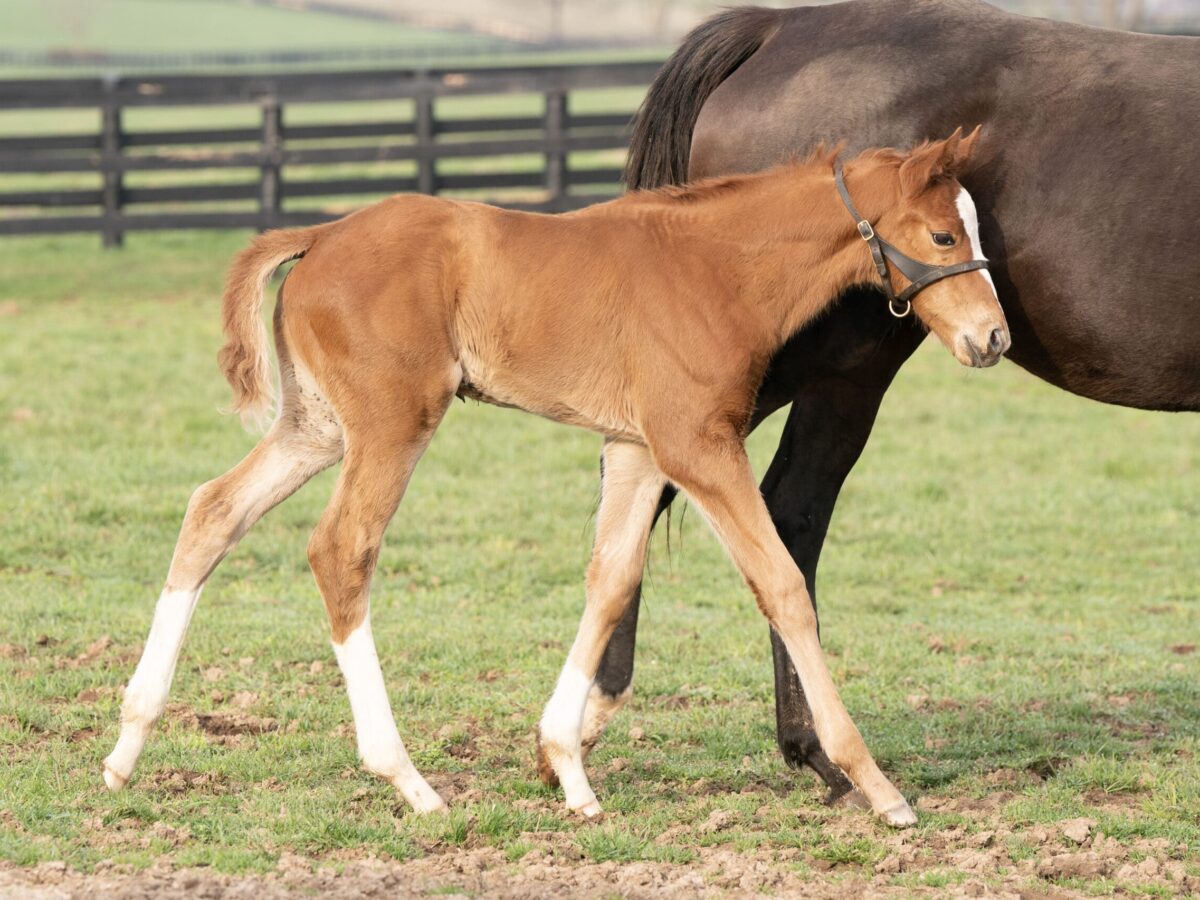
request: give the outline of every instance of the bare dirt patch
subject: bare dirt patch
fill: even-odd
[[[1027,826],[1015,825],[1003,810],[1012,795],[1001,790],[982,798],[935,798],[921,806],[963,816],[962,822],[932,830],[883,831],[872,829],[862,817],[830,814],[826,835],[852,847],[859,838],[871,836],[884,846],[883,854],[857,860],[816,848],[766,846],[743,848],[734,843],[742,815],[717,809],[700,823],[670,828],[652,843],[692,849],[689,862],[590,860],[572,831],[530,831],[519,836],[529,850],[515,862],[494,846],[426,843],[423,857],[403,863],[347,848],[313,860],[284,851],[274,872],[264,875],[228,875],[205,869],[176,868],[168,855],[140,873],[106,861],[86,875],[57,862],[24,869],[0,862],[0,898],[170,898],[195,896],[263,900],[296,895],[342,898],[427,896],[431,893],[508,898],[612,897],[659,898],[770,895],[786,897],[893,897],[910,896],[1083,897],[1097,893],[1154,893],[1167,896],[1195,896],[1200,890],[1200,878],[1187,869],[1188,847],[1161,838],[1121,842],[1105,834],[1096,819],[1085,817]],[[187,827],[125,819],[103,825],[104,847],[170,850],[195,842]],[[226,789],[197,773],[178,770],[158,775],[155,788],[171,791]],[[471,792],[467,778],[453,777],[439,788]]]
[[[165,769],[146,773],[139,777],[139,785],[145,790],[150,790],[173,794],[197,793],[216,794],[227,794],[231,787],[221,775],[213,773],[202,773],[185,769]]]
[[[793,897],[865,897],[904,896],[908,889],[885,886],[860,875],[831,881],[799,873],[794,867],[726,849],[705,850],[693,864],[564,862],[536,849],[517,864],[509,863],[499,851],[489,848],[430,856],[402,864],[374,859],[350,863],[340,872],[329,866],[314,869],[309,861],[285,854],[276,872],[266,876],[230,876],[199,869],[173,869],[165,862],[138,873],[123,873],[104,866],[96,873],[84,876],[60,863],[46,863],[32,869],[0,867],[0,898],[23,897],[38,900],[81,897],[110,898],[245,898],[267,900],[300,895],[339,898],[386,897],[427,897],[431,892],[504,898],[565,897],[687,898],[749,895],[766,892]]]

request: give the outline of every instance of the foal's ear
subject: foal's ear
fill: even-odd
[[[954,177],[965,167],[975,149],[981,130],[981,125],[964,138],[962,127],[957,128],[954,133],[944,140],[927,142],[916,147],[901,165],[900,172],[901,185],[906,195],[911,197],[919,194],[932,184],[943,178]]]
[[[977,125],[972,131],[960,141],[955,158],[953,174],[958,175],[965,171],[976,150],[982,130],[982,125]]]

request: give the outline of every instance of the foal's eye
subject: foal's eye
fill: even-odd
[[[933,232],[931,235],[933,242],[940,247],[951,247],[955,245],[956,241],[953,235],[947,232]]]

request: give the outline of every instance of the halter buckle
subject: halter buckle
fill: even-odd
[[[868,221],[862,220],[857,223],[857,227],[860,235],[865,241],[872,241],[876,236],[872,226]]]

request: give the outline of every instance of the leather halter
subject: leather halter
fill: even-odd
[[[868,245],[877,270],[882,281],[882,288],[888,300],[890,313],[898,318],[905,318],[912,310],[912,297],[933,283],[952,276],[988,268],[987,260],[980,259],[952,265],[938,266],[921,262],[906,255],[877,235],[869,221],[860,215],[853,203],[844,179],[843,167],[839,161],[835,168],[835,182],[842,201],[855,220],[859,234]],[[897,295],[892,286],[888,270],[889,260],[912,283]]]

